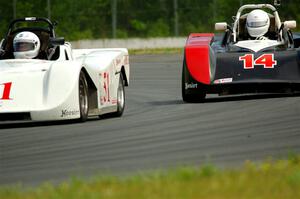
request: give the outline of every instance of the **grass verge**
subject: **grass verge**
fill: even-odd
[[[135,55],[152,54],[182,54],[183,52],[183,47],[182,49],[180,48],[159,48],[155,49],[129,49],[129,55]]]
[[[141,174],[129,177],[96,177],[90,180],[83,180],[75,178],[69,181],[56,186],[46,183],[36,188],[25,188],[20,185],[5,187],[0,187],[0,199],[67,199],[71,198],[94,199],[98,198],[121,199],[192,199],[200,198],[205,199],[278,199],[293,199],[300,198],[300,156],[293,156],[287,160],[267,161],[258,165],[247,161],[242,168],[238,169],[220,170],[210,165],[203,166],[199,168],[191,167],[183,167],[165,172],[156,172],[145,174]]]

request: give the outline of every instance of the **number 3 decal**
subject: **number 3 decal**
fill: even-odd
[[[0,100],[11,100],[10,95],[11,88],[12,82],[10,82],[6,83],[0,84],[0,88],[3,87],[3,91],[2,96],[0,92],[0,98],[1,96]]]
[[[277,65],[277,61],[275,60],[274,59],[274,54],[264,54],[259,57],[255,60],[254,59],[254,55],[252,54],[246,54],[245,56],[241,56],[239,57],[239,61],[243,61],[244,63],[244,69],[254,69],[254,66],[261,65],[265,67],[263,68],[273,68]]]

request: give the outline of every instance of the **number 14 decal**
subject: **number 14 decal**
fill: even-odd
[[[274,54],[264,54],[260,56],[256,59],[254,61],[254,55],[252,54],[246,54],[245,56],[241,56],[239,57],[239,61],[243,61],[244,63],[244,69],[254,69],[254,66],[261,65],[265,67],[263,68],[273,68],[277,65],[277,61],[275,60],[274,59]]]

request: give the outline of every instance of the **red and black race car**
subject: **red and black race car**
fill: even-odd
[[[225,31],[221,38],[211,33],[192,33],[188,38],[185,46],[182,79],[182,97],[185,102],[200,102],[204,100],[207,94],[217,94],[221,95],[232,94],[255,93],[288,93],[300,91],[300,39],[295,36],[290,30],[296,27],[296,21],[289,21],[281,22],[279,15],[275,7],[269,4],[254,4],[252,5],[244,5],[238,11],[232,26],[230,26],[226,23],[215,23],[215,29]]]

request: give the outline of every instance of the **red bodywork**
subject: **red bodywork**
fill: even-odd
[[[186,43],[185,52],[185,58],[187,66],[188,69],[192,77],[199,82],[203,83],[204,84],[210,84],[211,80],[210,79],[210,49],[209,51],[210,44],[215,34],[211,33],[191,33]]]

